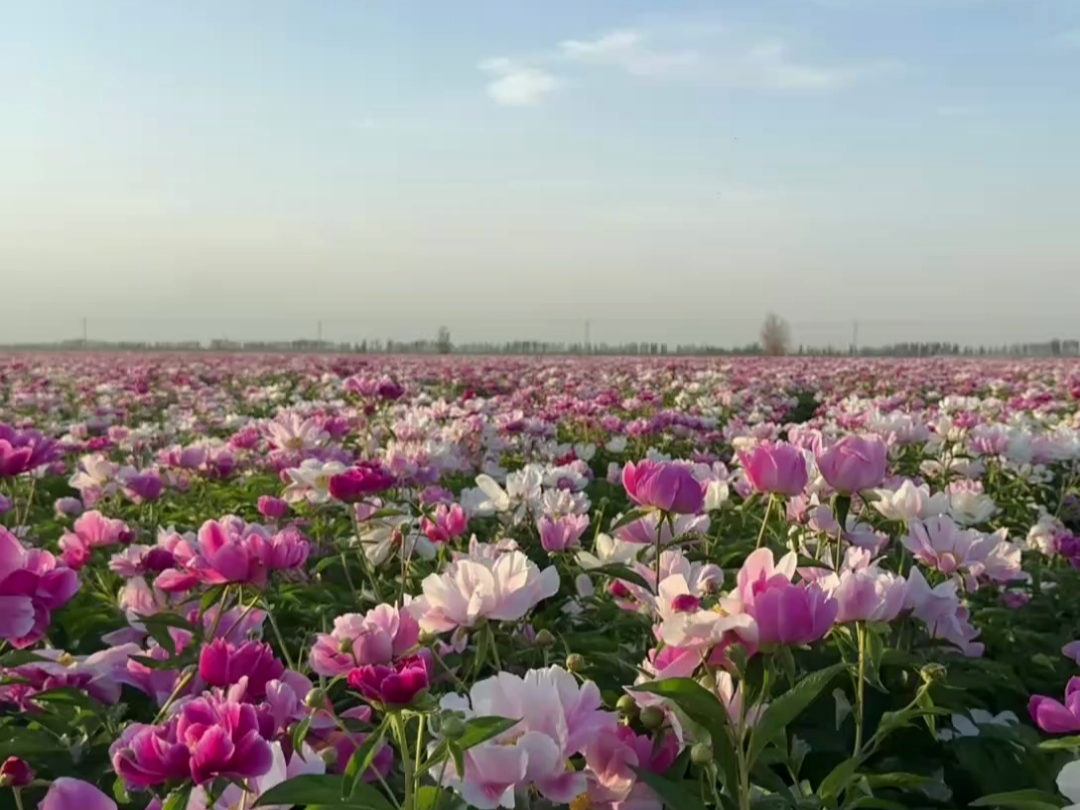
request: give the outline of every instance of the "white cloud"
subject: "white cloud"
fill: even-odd
[[[607,33],[592,41],[566,40],[559,44],[558,53],[562,58],[584,64],[616,66],[635,76],[689,76],[701,69],[703,58],[697,51],[682,49],[669,49],[661,50],[650,47],[646,42],[646,34],[625,28]]]
[[[655,26],[645,29],[622,28],[611,30],[592,39],[568,39],[559,43],[554,50],[526,60],[492,59],[481,63],[480,68],[498,76],[487,87],[489,96],[501,104],[524,105],[539,103],[558,87],[559,79],[535,65],[560,65],[562,70],[614,70],[636,78],[645,78],[657,81],[680,81],[725,88],[803,91],[825,91],[848,86],[872,74],[895,68],[895,64],[839,66],[814,62],[796,56],[786,42],[780,40],[754,41],[737,40],[721,25],[711,22],[703,25]]]
[[[707,35],[711,40],[708,50],[681,47],[689,37],[685,28],[680,36],[662,36],[663,44],[654,44],[652,36],[647,32],[625,29],[612,31],[592,40],[567,40],[559,45],[559,54],[563,59],[586,65],[614,67],[636,76],[691,80],[727,87],[745,89],[823,90],[845,86],[881,66],[846,68],[814,64],[795,58],[785,42],[776,40],[748,44],[737,44],[722,36],[727,30],[714,25],[705,32],[695,31],[697,40]]]
[[[504,58],[493,58],[480,63],[478,67],[484,71],[498,76],[487,85],[487,94],[497,103],[509,106],[533,106],[538,105],[557,89],[559,83],[555,76],[545,71]]]

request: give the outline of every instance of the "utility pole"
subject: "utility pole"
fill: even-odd
[[[82,344],[84,351],[88,346],[88,325],[87,318],[83,316],[82,323]]]
[[[585,320],[584,325],[584,349],[585,353],[590,353],[591,346],[590,329],[591,324],[589,320]]]
[[[858,354],[858,340],[859,324],[857,320],[854,320],[852,323],[853,328],[852,345],[852,354]]]

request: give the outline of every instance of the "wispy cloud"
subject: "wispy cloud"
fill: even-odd
[[[559,83],[555,76],[543,70],[509,59],[500,57],[483,61],[477,66],[482,70],[497,77],[487,85],[487,94],[497,103],[509,106],[534,106],[539,104],[557,89]]]
[[[656,27],[652,29],[622,28],[611,30],[590,39],[568,39],[561,42],[551,51],[526,60],[491,60],[481,64],[482,68],[501,75],[488,86],[489,95],[501,103],[538,103],[554,90],[559,82],[551,71],[614,70],[632,77],[661,81],[680,81],[733,89],[749,89],[821,91],[846,87],[872,74],[894,66],[885,63],[844,66],[816,62],[796,56],[788,43],[782,40],[738,41],[725,28],[713,22],[699,27],[689,25]],[[527,102],[507,100],[527,97]]]

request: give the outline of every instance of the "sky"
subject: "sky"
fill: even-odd
[[[431,338],[443,323],[456,340],[581,340],[587,320],[592,341],[751,343],[769,310],[789,320],[795,343],[848,345],[857,321],[860,344],[924,339],[979,343],[1080,337],[1080,2],[1073,0],[358,0],[0,0],[0,301],[0,343],[80,337],[85,317],[91,339],[286,339],[317,336],[338,340]]]

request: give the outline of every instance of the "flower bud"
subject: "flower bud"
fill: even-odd
[[[536,633],[535,642],[536,645],[544,648],[550,647],[555,644],[556,640],[553,634],[546,629],[542,629]]]
[[[923,666],[920,670],[920,675],[924,683],[940,682],[946,677],[947,671],[945,667],[940,664],[932,663]]]
[[[327,703],[327,694],[323,689],[317,688],[313,688],[308,693],[304,700],[306,707],[314,709],[321,709],[326,707]]]
[[[438,638],[438,634],[430,631],[422,631],[419,636],[418,640],[421,645],[425,646],[429,646],[435,642]]]
[[[584,657],[581,654],[573,653],[567,657],[565,664],[567,670],[573,673],[581,672],[585,668],[586,664]]]
[[[10,756],[0,767],[0,787],[23,788],[30,784],[35,779],[35,773],[26,761],[16,756]]]
[[[344,637],[339,642],[338,647],[338,651],[343,654],[348,654],[352,652],[354,641],[351,637]]]
[[[637,715],[638,711],[638,707],[635,699],[630,694],[623,694],[618,700],[616,704],[617,710],[623,715],[631,718]]]
[[[657,730],[663,726],[666,720],[665,712],[659,706],[647,706],[640,711],[640,721],[644,728],[651,731]]]
[[[338,752],[335,746],[332,745],[319,752],[318,756],[321,758],[326,765],[328,769],[332,769],[336,764],[338,760]]]
[[[460,718],[454,715],[450,715],[443,718],[441,722],[441,733],[444,738],[451,740],[456,740],[461,738],[466,732],[467,728],[465,722]]]
[[[713,753],[711,747],[703,743],[697,743],[691,749],[691,760],[694,764],[703,766],[710,764],[713,760]]]

